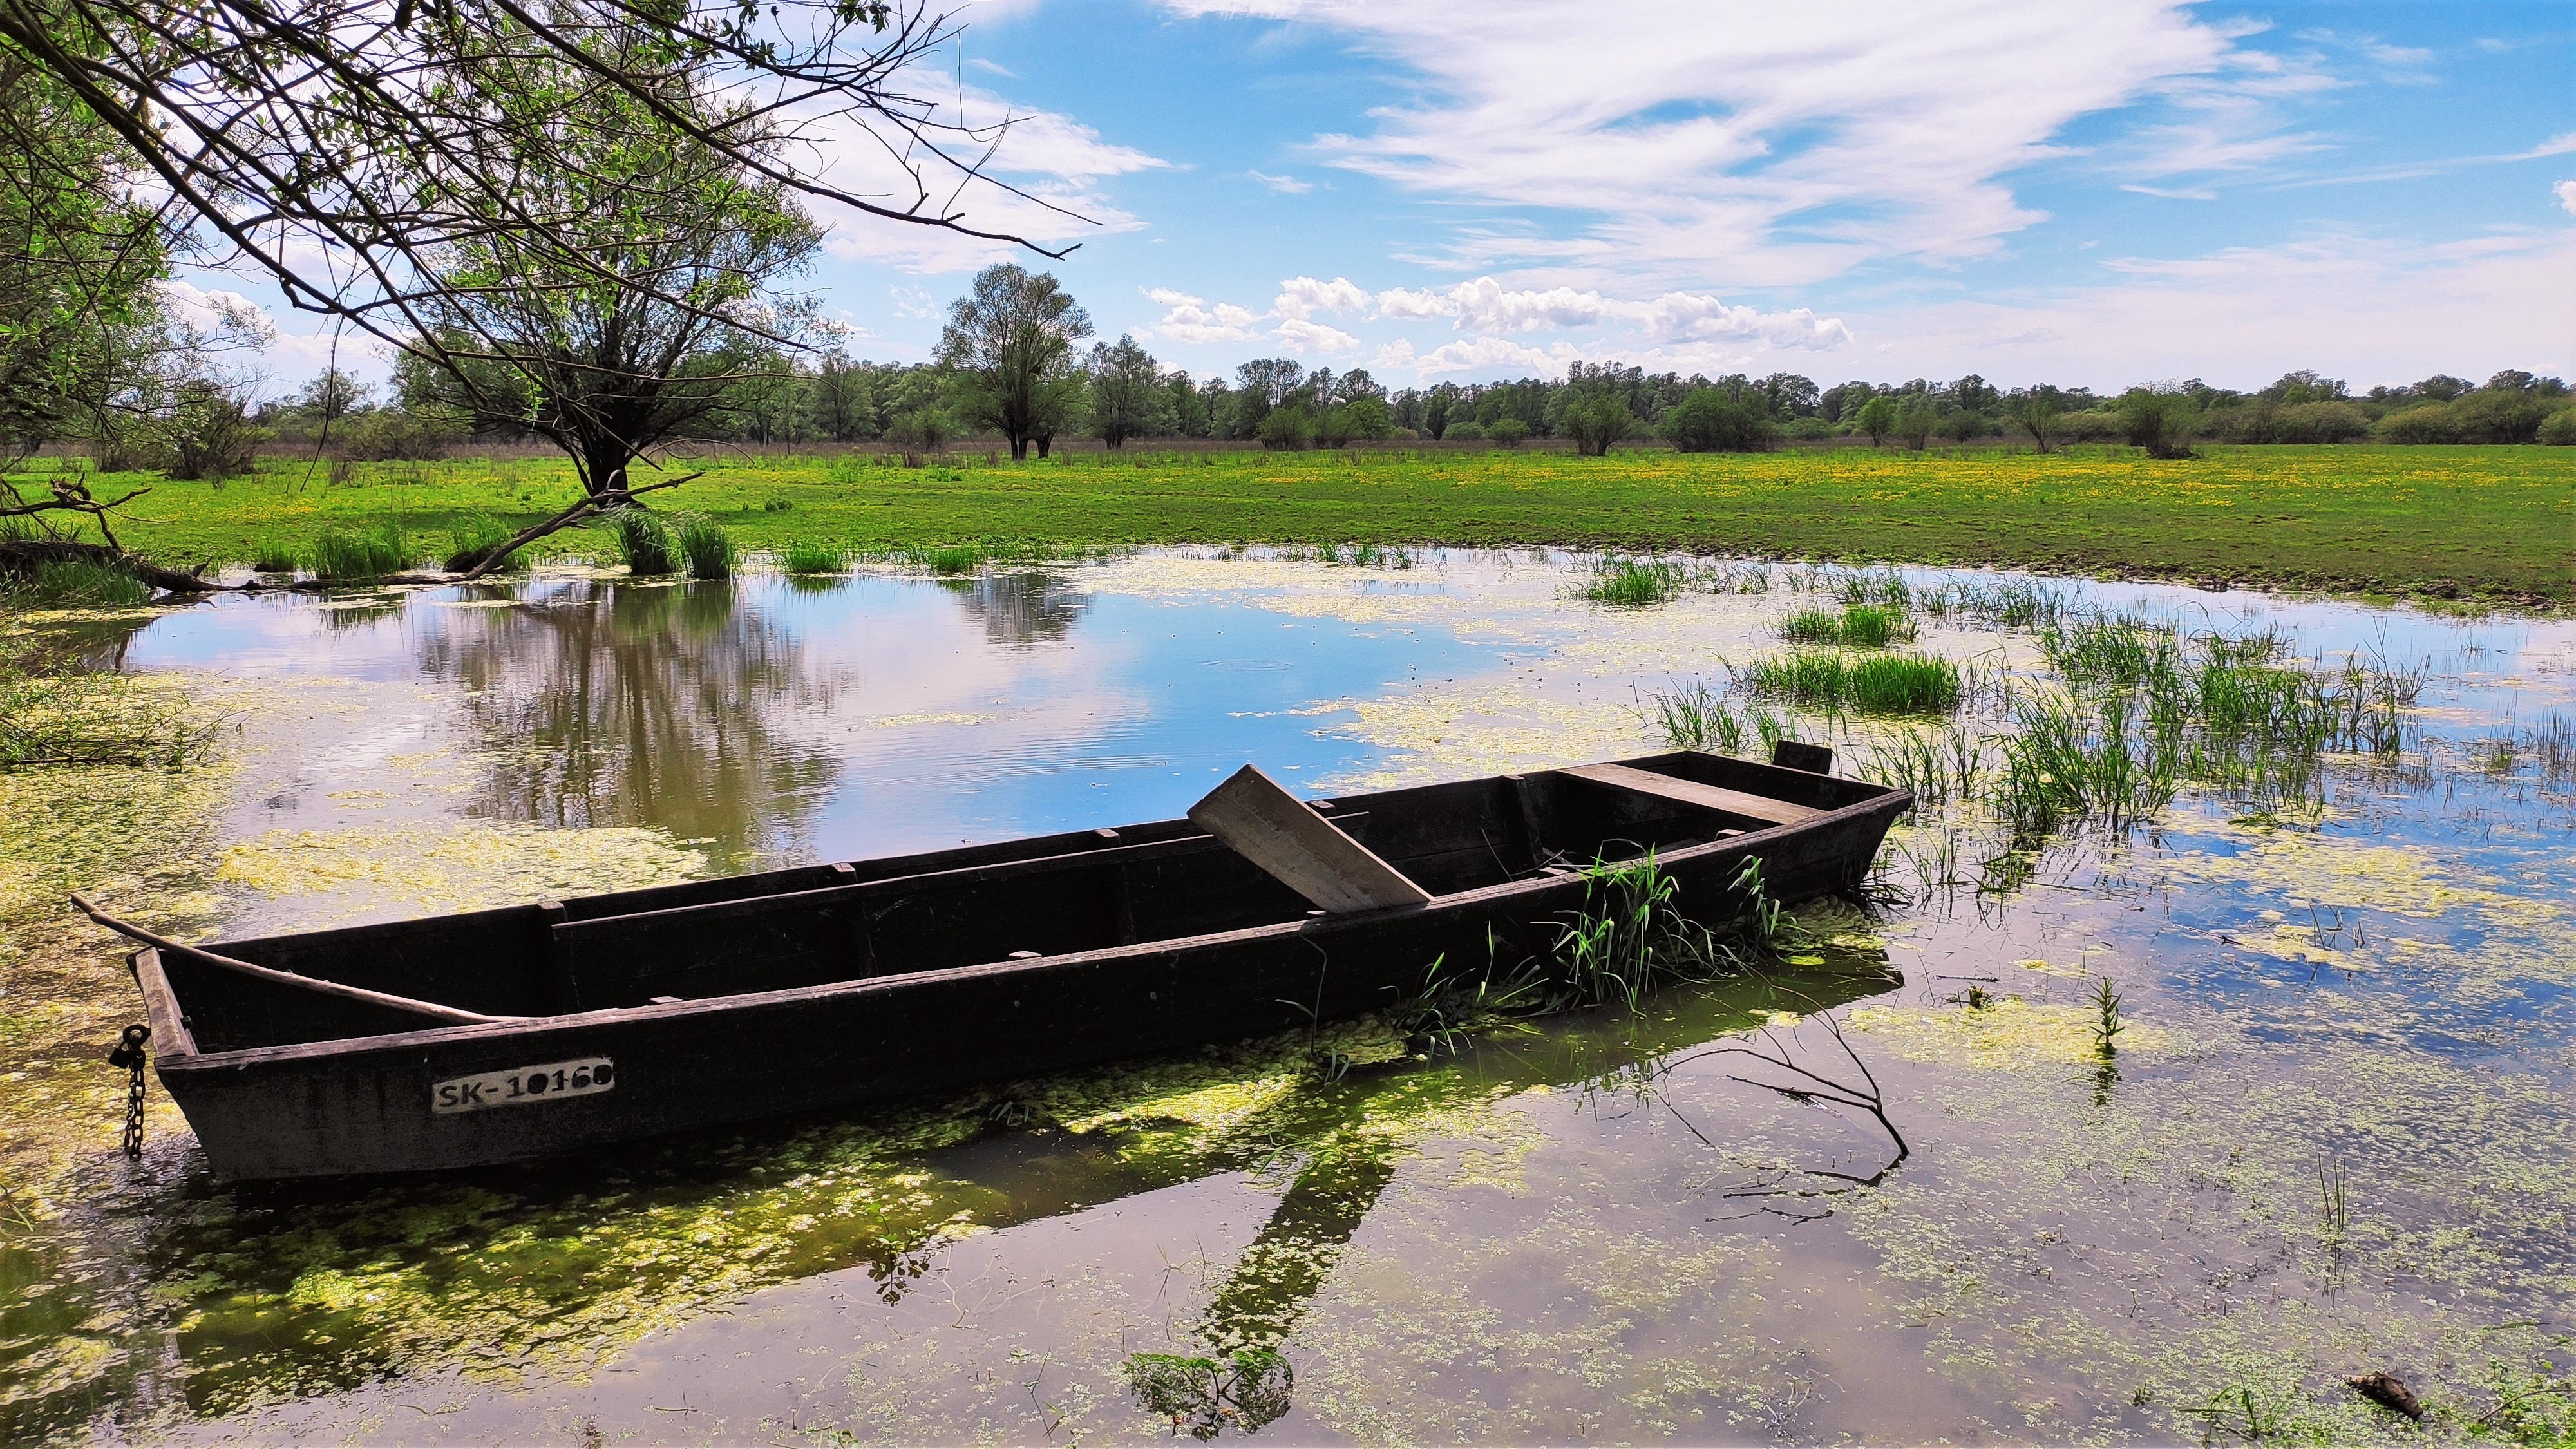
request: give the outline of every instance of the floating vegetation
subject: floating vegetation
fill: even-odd
[[[2096,1033],[2102,1017],[2094,1003],[2064,1004],[2033,1002],[2016,995],[1997,996],[1979,991],[1979,1001],[1939,1007],[1876,1005],[1856,1007],[1845,1014],[1844,1025],[1852,1031],[1886,1039],[1892,1051],[1910,1060],[2008,1070],[2098,1062],[2102,1057]],[[2133,1054],[2152,1054],[2172,1049],[2176,1041],[2168,1032],[2124,1021],[2121,1048]]]
[[[1737,675],[1738,686],[1757,696],[1786,700],[1807,707],[1886,715],[1947,713],[1959,707],[1964,693],[1963,673],[1957,663],[1935,656],[1885,654],[1856,658],[1838,652],[1803,650],[1755,659]]]
[[[413,562],[413,548],[398,526],[388,523],[363,531],[334,527],[324,529],[311,546],[311,565],[316,578],[336,582],[363,582],[402,573]]]
[[[215,878],[280,898],[359,888],[375,900],[434,910],[469,910],[541,899],[644,887],[693,878],[705,872],[706,858],[657,830],[629,827],[546,830],[531,825],[457,821],[431,827],[269,831],[226,849]]]
[[[1849,604],[1840,610],[1814,609],[1797,611],[1782,621],[1778,633],[1786,642],[1805,645],[1831,645],[1859,649],[1883,649],[1895,642],[1911,641],[1917,633],[1909,617],[1900,606],[1888,604]]]
[[[1591,577],[1573,590],[1575,597],[1613,607],[1642,607],[1663,604],[1689,586],[1692,572],[1681,563],[1664,560],[1606,556],[1596,562]]]
[[[670,525],[659,515],[638,507],[625,507],[609,515],[608,528],[619,557],[633,576],[642,577],[669,575],[680,566]]]
[[[686,514],[679,518],[676,530],[677,545],[690,578],[712,580],[730,577],[735,570],[737,557],[734,541],[724,528],[713,519],[701,514]]]
[[[218,720],[193,705],[172,680],[55,667],[44,668],[0,657],[0,770],[70,766],[108,766],[178,770],[203,760],[217,732]]]

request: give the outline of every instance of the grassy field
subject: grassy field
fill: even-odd
[[[2576,448],[2216,447],[2197,459],[2161,463],[2115,448],[2048,456],[1989,448],[1907,454],[1857,449],[1726,456],[1623,451],[1604,459],[1510,452],[1085,453],[1017,466],[970,454],[920,470],[883,466],[875,454],[717,456],[704,476],[655,500],[715,517],[746,550],[775,550],[800,541],[874,551],[966,543],[1113,547],[1170,543],[1397,543],[1692,551],[1787,558],[1981,564],[2570,606],[2576,593]],[[427,558],[479,515],[511,524],[534,519],[572,496],[569,466],[550,457],[474,458],[439,463],[362,465],[353,483],[328,486],[318,470],[287,462],[222,485],[160,482],[130,509],[125,541],[164,563],[247,562],[266,550],[307,551],[325,529],[398,524]],[[606,553],[601,535],[571,535],[553,551]]]

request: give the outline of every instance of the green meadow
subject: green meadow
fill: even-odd
[[[1907,453],[1859,449],[1692,455],[1645,449],[1586,459],[1560,452],[1369,450],[1345,452],[1090,450],[1020,465],[963,452],[910,469],[881,454],[725,453],[672,471],[704,474],[651,500],[657,508],[710,517],[746,552],[878,553],[974,547],[993,553],[1170,544],[1362,543],[1521,546],[2000,566],[2564,607],[2576,600],[2576,449],[2528,446],[2388,447],[2213,447],[2185,461],[2152,461],[2129,449],[2093,448],[2052,455],[1974,448]],[[325,467],[279,458],[220,484],[158,481],[126,511],[123,540],[163,563],[224,564],[306,557],[333,532],[397,530],[416,560],[435,563],[460,538],[537,520],[574,496],[569,465],[548,456],[475,455],[431,463],[365,464],[334,485]],[[614,557],[606,533],[562,535],[538,552]]]

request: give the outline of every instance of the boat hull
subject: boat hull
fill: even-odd
[[[134,958],[154,1029],[159,1077],[190,1120],[218,1176],[240,1181],[445,1171],[548,1158],[698,1128],[932,1095],[1283,1031],[1383,1008],[1420,988],[1430,963],[1511,965],[1545,952],[1560,919],[1584,902],[1580,875],[1540,873],[1405,906],[1020,960],[994,961],[817,985],[498,1022],[199,1052],[182,1006],[203,968],[147,951]],[[1771,894],[1792,901],[1854,887],[1909,796],[1884,791],[1801,822],[1731,835],[1660,856],[1684,914],[1717,920],[1730,908],[1731,884],[1747,858],[1760,857]]]

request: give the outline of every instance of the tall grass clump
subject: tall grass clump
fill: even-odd
[[[940,575],[959,575],[978,572],[988,555],[984,548],[974,544],[951,544],[908,550],[906,556],[909,562]]]
[[[676,532],[678,549],[692,578],[706,580],[728,578],[734,571],[737,559],[736,547],[730,535],[715,521],[702,515],[692,514],[681,517]]]
[[[624,508],[610,516],[610,528],[613,541],[630,574],[641,577],[665,575],[675,572],[680,564],[669,524],[658,515],[639,508]]]
[[[311,551],[312,568],[317,578],[333,581],[361,581],[383,578],[403,572],[412,560],[413,550],[398,526],[388,523],[364,531],[328,527],[316,538]]]
[[[1702,680],[1691,680],[1657,692],[1644,701],[1640,711],[1646,722],[1671,748],[1741,754],[1748,737],[1747,725],[1726,702],[1722,693]]]
[[[1662,604],[1689,586],[1689,571],[1680,564],[1668,561],[1622,557],[1605,557],[1596,562],[1592,577],[1573,591],[1583,600],[1615,607],[1641,607]]]
[[[441,562],[449,572],[462,572],[477,567],[489,556],[515,537],[517,531],[490,516],[477,514],[450,532],[450,547]],[[525,567],[523,558],[515,555],[501,564],[502,569]]]
[[[816,575],[842,572],[848,565],[848,552],[840,546],[811,539],[799,539],[790,542],[778,555],[779,566],[783,572],[794,575]]]
[[[301,561],[299,553],[288,540],[269,534],[255,541],[252,550],[251,566],[256,572],[274,574],[291,574],[299,568]]]
[[[1801,610],[1788,616],[1779,627],[1780,637],[1793,644],[1832,645],[1862,649],[1884,649],[1894,642],[1911,640],[1917,632],[1903,608],[1890,604],[1847,604],[1842,610],[1820,609]]]
[[[1958,664],[1935,656],[1886,654],[1857,658],[1834,652],[1801,650],[1755,660],[1739,674],[1739,685],[1757,696],[1786,700],[1804,706],[1873,714],[1941,714],[1956,710],[1964,696],[1963,676]]]
[[[2425,671],[2398,668],[2383,660],[2299,661],[2276,631],[2186,637],[2172,624],[2115,616],[2066,620],[2042,628],[2041,647],[2064,682],[2063,690],[2037,693],[2016,705],[2017,736],[2005,743],[2007,762],[1995,804],[2018,832],[2028,837],[2082,818],[2119,828],[2150,818],[2188,784],[2207,787],[2261,817],[2316,796],[2323,756],[2334,751],[2394,760],[2414,737],[2409,714],[2425,682]]]
[[[25,602],[45,606],[75,608],[133,608],[149,602],[151,588],[129,572],[112,564],[83,559],[50,559],[37,562],[32,569],[12,579],[9,592]]]

